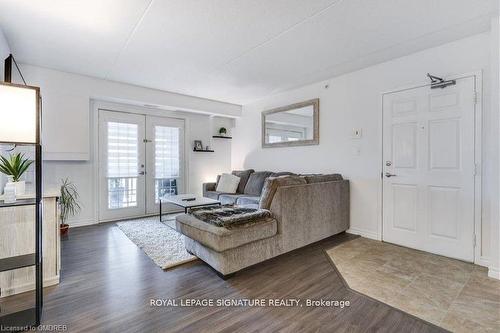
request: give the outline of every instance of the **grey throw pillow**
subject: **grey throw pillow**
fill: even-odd
[[[257,172],[251,173],[244,190],[244,194],[260,196],[264,185],[264,181],[272,174],[272,172],[266,171],[261,171]]]

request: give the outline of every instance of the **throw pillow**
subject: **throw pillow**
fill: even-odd
[[[216,188],[216,191],[224,193],[235,194],[238,187],[241,178],[234,175],[225,173],[223,174],[222,174]]]
[[[237,193],[244,193],[244,190],[248,180],[250,176],[255,170],[251,169],[247,169],[249,170],[245,170],[241,171],[237,170],[232,171],[232,174],[238,177],[240,177],[240,182],[237,189]]]
[[[266,179],[270,176],[271,176],[272,172],[268,171],[260,171],[252,173],[251,173],[244,190],[244,194],[259,196],[261,195],[264,183]]]
[[[270,177],[266,179],[263,189],[261,198],[259,204],[259,208],[264,209],[270,209],[271,203],[278,188],[281,186],[299,185],[306,184],[306,180],[302,177],[298,176],[281,176],[279,177]]]

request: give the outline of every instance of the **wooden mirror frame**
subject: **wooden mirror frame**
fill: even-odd
[[[287,147],[302,146],[315,145],[319,145],[319,98],[297,103],[265,111],[262,112],[261,117],[261,132],[262,148]],[[304,107],[313,105],[313,139],[306,140],[294,141],[271,143],[266,143],[265,122],[266,116],[272,114],[300,108]]]

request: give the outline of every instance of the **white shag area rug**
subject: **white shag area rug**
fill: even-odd
[[[163,269],[171,268],[198,259],[189,253],[185,250],[184,240],[184,236],[172,228],[166,225],[172,225],[171,221],[161,223],[158,216],[154,217],[143,218],[117,222],[116,224],[121,231],[134,243],[141,249],[159,266]]]

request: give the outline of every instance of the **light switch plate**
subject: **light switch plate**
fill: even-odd
[[[354,128],[352,129],[351,138],[356,139],[358,139],[362,137],[362,128]]]
[[[352,148],[352,155],[355,156],[360,156],[361,154],[361,149],[359,147],[355,146],[353,147]]]

